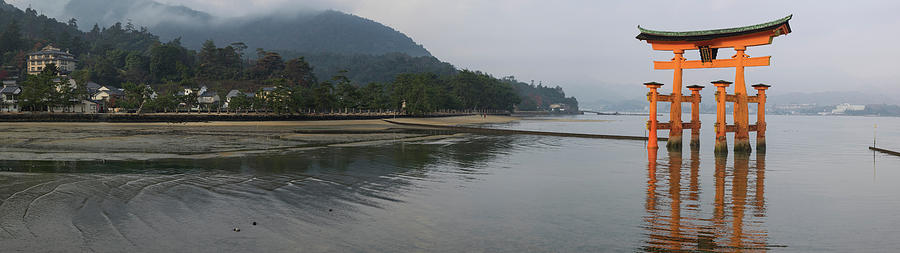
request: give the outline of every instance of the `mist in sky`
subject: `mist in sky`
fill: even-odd
[[[900,23],[900,2],[892,1],[657,1],[634,1],[458,0],[333,0],[298,1],[294,0],[157,0],[161,3],[184,6],[225,18],[265,15],[287,15],[302,11],[335,9],[375,20],[405,33],[424,46],[435,56],[460,68],[484,71],[499,76],[515,75],[521,81],[542,81],[546,85],[559,85],[583,102],[604,99],[641,99],[646,91],[641,83],[652,80],[664,83],[663,93],[672,86],[672,71],[652,70],[651,61],[672,59],[671,53],[653,52],[647,43],[635,39],[638,25],[655,30],[700,30],[735,27],[763,23],[794,14],[790,23],[794,33],[775,38],[773,45],[749,48],[747,52],[752,57],[773,55],[772,66],[748,68],[747,83],[771,83],[770,93],[825,91],[855,91],[900,94],[897,50],[893,50],[888,43],[900,37],[895,31]],[[734,69],[715,70],[685,70],[685,84],[708,85],[709,80],[734,80]],[[68,0],[9,1],[24,9],[29,3],[50,16],[64,14],[54,6],[64,6]],[[699,53],[691,50],[684,55],[690,60],[699,58]],[[719,51],[719,59],[732,56],[734,51]]]

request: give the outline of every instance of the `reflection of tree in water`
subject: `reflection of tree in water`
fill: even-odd
[[[717,157],[715,163],[714,195],[711,214],[703,211],[704,203],[700,198],[701,189],[699,178],[700,161],[698,152],[691,152],[688,175],[682,175],[684,166],[681,152],[670,152],[664,169],[658,169],[656,151],[650,151],[648,158],[648,180],[644,222],[647,237],[641,250],[652,252],[692,252],[696,251],[715,252],[728,252],[767,249],[767,233],[762,226],[765,218],[764,176],[765,170],[765,154],[757,154],[755,166],[751,168],[750,155],[736,155],[733,168],[727,168],[727,157]],[[752,210],[752,216],[747,216],[748,205]]]

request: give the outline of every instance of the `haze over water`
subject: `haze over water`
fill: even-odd
[[[256,252],[310,251],[563,252],[699,250],[730,252],[744,250],[807,251],[881,251],[900,247],[894,239],[900,230],[899,205],[900,158],[873,153],[866,148],[872,144],[873,124],[878,124],[878,146],[900,151],[900,119],[875,117],[803,117],[769,116],[768,152],[717,159],[713,156],[712,115],[703,115],[704,127],[700,152],[667,152],[647,153],[644,142],[536,136],[471,135],[457,138],[361,147],[325,148],[289,154],[209,160],[182,160],[119,162],[0,162],[0,251],[170,251],[193,252],[249,251]],[[584,115],[558,118],[542,118],[492,127],[565,132],[642,135],[646,116],[604,116]]]

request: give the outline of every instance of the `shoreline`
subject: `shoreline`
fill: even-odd
[[[0,157],[8,161],[124,161],[133,160],[142,161],[172,159],[187,159],[198,160],[215,158],[288,153],[330,147],[372,146],[400,142],[414,142],[433,139],[458,138],[467,135],[437,131],[422,131],[430,129],[423,127],[410,127],[393,124],[377,119],[359,120],[277,121],[222,121],[171,123],[161,122],[0,122]],[[442,125],[469,125],[506,123],[519,120],[519,118],[504,116],[457,116],[453,117],[405,118],[396,119],[411,123]]]
[[[252,122],[257,121],[307,121],[340,120],[362,120],[408,118],[435,118],[469,116],[482,115],[470,113],[434,113],[426,115],[402,115],[387,113],[343,113],[283,114],[261,113],[217,113],[213,112],[207,113],[144,113],[140,114],[130,113],[98,113],[94,114],[82,113],[60,113],[30,112],[28,113],[0,113],[0,122],[114,122],[137,123],[160,122],[171,122],[175,123],[186,122],[238,121]],[[511,114],[498,114],[494,113],[487,115],[498,116],[507,116]]]

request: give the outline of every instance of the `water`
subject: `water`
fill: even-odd
[[[868,117],[799,117],[769,116],[768,153],[717,159],[712,155],[712,115],[703,115],[704,126],[700,151],[647,153],[644,142],[535,136],[474,135],[450,139],[360,147],[324,148],[292,154],[208,160],[176,160],[141,162],[0,162],[0,251],[89,251],[266,252],[327,251],[530,252],[663,251],[694,250],[727,252],[765,250],[795,252],[824,251],[889,251],[900,247],[894,239],[900,232],[900,209],[899,158],[870,152],[874,127],[877,123],[878,146],[900,151],[900,119]],[[644,116],[578,116],[524,121],[490,127],[567,132],[643,135]]]

